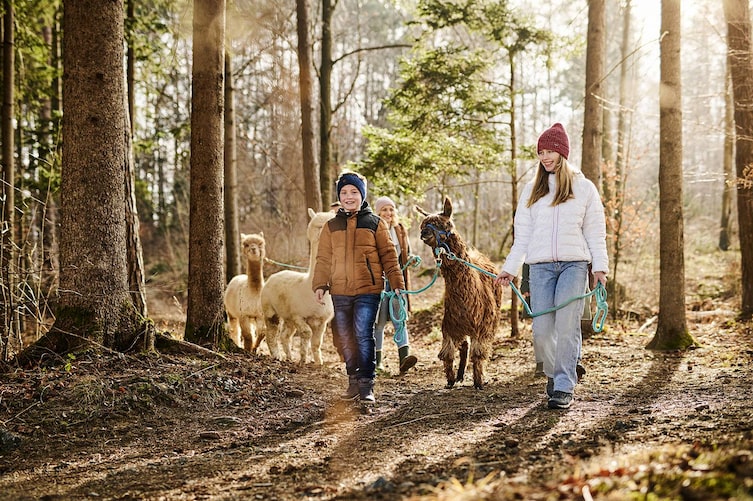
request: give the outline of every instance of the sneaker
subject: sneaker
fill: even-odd
[[[547,396],[551,399],[554,393],[554,379],[552,378],[547,378],[546,391]]]
[[[551,409],[566,409],[570,407],[572,403],[573,399],[572,393],[568,393],[560,391],[554,391],[553,395],[549,398],[548,403],[548,407]]]

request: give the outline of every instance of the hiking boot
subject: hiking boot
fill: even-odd
[[[551,409],[566,409],[570,407],[573,401],[573,397],[572,393],[568,393],[560,391],[554,391],[552,396],[548,399],[548,407]]]
[[[369,378],[359,378],[357,382],[358,389],[357,393],[360,397],[361,403],[375,403],[375,397],[373,391],[374,384],[374,380]]]
[[[552,378],[547,378],[546,391],[547,396],[551,399],[554,393],[554,379]]]
[[[357,376],[353,375],[348,375],[349,381],[346,391],[339,397],[343,400],[351,400],[359,396],[359,384]]]
[[[536,365],[534,373],[534,377],[538,377],[545,376],[545,374],[543,368],[543,362],[537,362]]]
[[[417,357],[409,354],[409,346],[404,346],[399,348],[399,366],[400,374],[403,375],[417,364]]]

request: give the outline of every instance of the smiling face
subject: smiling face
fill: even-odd
[[[556,168],[560,165],[560,153],[550,150],[542,150],[538,152],[538,157],[545,170],[549,173],[555,172]]]
[[[345,185],[340,189],[339,196],[339,200],[343,208],[348,212],[354,212],[359,210],[363,202],[361,194],[357,187],[353,185]]]
[[[379,211],[378,215],[383,219],[384,219],[388,226],[393,226],[396,220],[396,210],[393,206],[389,205],[384,205]]]

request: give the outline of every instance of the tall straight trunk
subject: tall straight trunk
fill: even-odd
[[[13,124],[14,112],[14,76],[15,72],[14,55],[14,12],[12,0],[4,0],[3,29],[3,98],[1,118],[2,138],[2,177],[0,181],[2,198],[0,204],[2,218],[1,222],[0,253],[0,315],[2,322],[0,334],[0,343],[6,350],[10,341],[18,331],[18,325],[15,320],[16,302],[15,286],[16,280],[14,266],[16,253],[15,246],[15,193],[14,128]],[[7,353],[3,352],[3,360]]]
[[[317,212],[321,211],[323,206],[320,185],[320,178],[316,168],[314,153],[313,122],[312,113],[312,63],[311,59],[308,27],[309,21],[307,0],[296,0],[297,18],[298,51],[299,71],[299,85],[301,116],[302,164],[306,206]]]
[[[723,161],[723,176],[724,184],[722,194],[720,228],[718,246],[720,250],[726,251],[730,248],[730,244],[732,229],[732,213],[733,201],[735,190],[734,150],[735,135],[734,102],[731,81],[731,74],[728,61],[726,74],[725,99],[725,131]]]
[[[735,120],[735,145],[736,183],[739,235],[741,252],[742,290],[741,317],[749,320],[753,315],[753,172],[749,167],[753,158],[753,82],[750,77],[753,72],[753,56],[751,44],[751,25],[749,5],[746,0],[724,0],[724,10],[728,28],[728,57],[732,80],[735,106],[734,116]]]
[[[224,165],[224,113],[224,60],[225,0],[194,0],[193,27],[193,57],[191,111],[190,201],[189,210],[189,257],[188,300],[185,339],[205,346],[229,348],[233,343],[224,330],[224,218],[222,189]]]
[[[234,96],[234,82],[232,76],[232,65],[231,54],[226,51],[225,58],[225,82],[224,87],[225,97],[224,132],[224,205],[226,253],[225,260],[225,280],[227,284],[235,276],[241,274],[240,261],[240,235],[238,213],[236,131],[236,122]]]
[[[140,315],[147,318],[148,314],[146,299],[143,252],[140,237],[140,223],[137,210],[136,191],[136,168],[133,151],[133,146],[135,111],[135,92],[134,88],[135,76],[135,53],[133,39],[133,32],[127,33],[126,64],[126,97],[124,101],[127,122],[125,128],[126,155],[125,174],[126,197],[125,198],[127,224],[127,252],[129,283],[129,288],[134,306]],[[126,0],[126,14],[129,26],[133,26],[135,16],[134,9],[134,0]],[[147,349],[153,349],[153,339],[147,339]]]
[[[331,101],[331,80],[333,63],[332,58],[332,44],[331,25],[334,6],[332,0],[322,0],[322,34],[319,78],[320,86],[320,123],[319,127],[320,143],[320,159],[319,166],[320,184],[322,203],[322,207],[327,207],[335,198],[332,173],[330,161],[331,157],[330,131],[332,110]]]
[[[510,109],[510,129],[511,151],[511,201],[513,213],[513,223],[518,202],[518,187],[517,158],[517,137],[515,105],[516,88],[515,71],[515,51],[509,51],[508,54],[510,70],[510,94],[512,99]],[[512,293],[511,298],[510,320],[511,324],[511,337],[518,337],[520,332],[519,317],[519,300],[516,294]],[[520,287],[520,282],[516,277],[514,284],[516,287]],[[511,230],[514,238],[514,222]]]
[[[605,58],[605,0],[589,0],[586,65],[585,104],[582,150],[582,172],[600,188],[602,120],[602,114],[600,101],[603,97],[603,85]]]
[[[628,0],[624,5],[621,49],[622,63],[620,67],[619,96],[619,107],[617,131],[617,153],[615,161],[614,182],[614,189],[611,203],[612,237],[612,280],[608,283],[608,288],[613,301],[616,305],[620,304],[618,281],[618,273],[621,262],[621,255],[623,216],[623,209],[625,198],[625,190],[627,166],[630,158],[629,154],[630,104],[630,87],[628,79],[629,55],[632,49],[630,45],[631,13],[631,2]],[[617,307],[613,309],[613,315],[616,314]]]
[[[695,343],[687,329],[685,309],[683,194],[682,106],[681,69],[681,17],[680,0],[661,0],[660,80],[660,159],[659,174],[660,246],[660,283],[659,316],[656,334],[646,347],[651,349],[666,350],[683,349]]]

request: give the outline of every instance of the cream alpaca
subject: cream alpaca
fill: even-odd
[[[283,359],[280,349],[280,342],[286,359],[292,360],[291,349],[293,335],[297,332],[300,338],[300,362],[305,364],[310,344],[314,362],[321,365],[322,361],[321,345],[327,324],[333,317],[334,311],[330,295],[326,295],[324,306],[318,303],[312,290],[312,276],[317,254],[320,233],[322,228],[335,214],[331,212],[315,212],[309,208],[310,221],[307,230],[307,236],[310,243],[309,269],[305,273],[288,270],[284,270],[271,275],[263,288],[261,297],[263,314],[266,322],[266,332],[267,344],[273,357]]]

